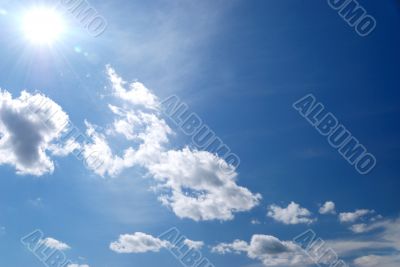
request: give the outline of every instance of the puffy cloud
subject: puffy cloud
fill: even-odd
[[[323,206],[320,207],[319,212],[321,214],[336,214],[335,205],[335,203],[331,201],[328,201],[324,203]]]
[[[204,151],[193,151],[188,148],[177,151],[172,150],[162,154],[159,162],[149,166],[149,171],[160,184],[160,186],[171,193],[159,196],[162,203],[172,208],[177,216],[183,218],[190,218],[196,221],[217,219],[224,220],[232,220],[234,212],[247,211],[257,205],[261,197],[259,194],[253,194],[246,188],[238,186],[236,183],[237,173],[228,174],[221,170],[220,165],[223,160],[208,152]]]
[[[315,221],[315,219],[311,218],[311,212],[305,208],[303,208],[298,204],[294,202],[292,202],[287,206],[289,207],[284,208],[274,205],[269,206],[267,215],[277,221],[286,224],[309,224]]]
[[[157,97],[142,85],[140,90],[126,89],[127,84],[109,65],[107,69],[115,97],[122,101],[122,106],[108,105],[115,117],[114,121],[103,134],[96,130],[94,126],[87,122],[87,133],[93,141],[84,146],[84,156],[88,157],[92,153],[98,152],[103,163],[100,167],[88,164],[93,171],[102,176],[116,176],[126,169],[136,166],[144,168],[156,181],[155,189],[159,194],[159,200],[168,207],[180,218],[189,218],[196,221],[207,220],[230,220],[234,218],[234,213],[248,211],[260,203],[261,195],[252,193],[247,188],[239,186],[236,181],[238,176],[236,172],[227,173],[220,167],[228,165],[223,159],[214,154],[204,151],[193,150],[188,147],[176,150],[166,148],[170,142],[169,137],[174,134],[164,119],[161,118]],[[120,155],[114,154],[107,139],[117,135],[123,136],[130,144]],[[129,93],[129,98],[125,95]]]
[[[160,239],[144,233],[137,232],[132,235],[126,234],[119,237],[118,241],[112,242],[110,245],[110,249],[115,252],[120,253],[138,253],[155,252],[159,252],[161,248],[166,248],[171,245],[168,241],[164,241]]]
[[[49,237],[40,241],[39,243],[45,245],[46,247],[62,251],[70,249],[70,246],[62,242],[50,237]]]
[[[125,89],[125,86],[127,86],[127,82],[122,79],[115,71],[111,66],[107,66],[106,68],[109,79],[111,81],[113,92],[115,96],[128,102],[134,105],[139,105],[151,109],[158,109],[160,104],[157,97],[140,82],[134,82],[128,85],[129,89]]]
[[[372,210],[364,209],[360,209],[353,212],[349,212],[341,213],[339,214],[339,218],[340,222],[345,223],[346,223],[350,222],[351,223],[356,221],[364,216],[375,212]]]
[[[221,254],[232,253],[246,253],[249,258],[261,261],[266,266],[306,266],[312,263],[308,257],[307,257],[299,246],[290,241],[282,241],[273,236],[265,235],[253,235],[251,239],[250,243],[240,240],[236,240],[231,243],[222,243],[212,248],[212,252]]]
[[[68,130],[67,127],[69,120],[68,116],[57,103],[41,94],[32,95],[24,90],[18,98],[13,98],[11,94],[6,91],[0,91],[0,164],[7,164],[15,167],[18,174],[24,175],[28,174],[37,176],[54,172],[54,163],[50,157],[50,153],[64,155],[69,153],[63,150],[66,148],[58,146],[58,151],[56,151],[57,143],[61,141],[62,134]]]

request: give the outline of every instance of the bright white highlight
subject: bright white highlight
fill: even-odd
[[[65,30],[65,24],[63,19],[61,15],[57,13],[54,9],[48,8],[36,8],[28,12],[27,12],[23,18],[22,25],[25,36],[30,42],[41,45],[46,44],[50,45],[59,39]]]

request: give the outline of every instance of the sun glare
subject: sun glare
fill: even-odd
[[[25,36],[30,42],[43,45],[44,44],[51,45],[60,38],[62,34],[65,30],[65,24],[61,15],[57,13],[54,9],[48,8],[36,8],[28,12],[27,12],[23,18],[23,29]]]

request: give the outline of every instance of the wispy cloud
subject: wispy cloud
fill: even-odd
[[[339,214],[339,218],[340,222],[345,223],[350,223],[354,222],[358,220],[366,215],[374,213],[374,211],[373,210],[363,209],[359,209],[353,212],[344,212]]]

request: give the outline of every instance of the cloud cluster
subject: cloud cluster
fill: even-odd
[[[309,258],[307,257],[299,246],[290,241],[282,241],[273,236],[267,235],[253,235],[251,239],[250,243],[240,240],[236,240],[231,243],[222,243],[212,248],[212,252],[220,254],[233,253],[246,253],[249,258],[261,261],[266,266],[306,266],[311,263]]]
[[[166,122],[161,116],[160,103],[158,98],[140,82],[127,83],[108,65],[107,72],[113,95],[120,105],[109,105],[109,109],[113,115],[114,121],[106,127],[105,131],[97,130],[96,126],[86,121],[86,140],[82,142],[65,138],[64,134],[69,130],[69,118],[59,105],[42,94],[32,95],[24,91],[19,98],[13,98],[9,92],[0,92],[0,164],[14,165],[19,174],[41,175],[53,172],[54,164],[50,156],[65,156],[79,149],[86,160],[96,154],[96,161],[86,161],[86,165],[94,172],[101,176],[115,177],[125,170],[137,166],[143,168],[155,179],[160,201],[174,212],[179,218],[189,218],[196,221],[209,220],[230,220],[234,218],[234,213],[247,211],[259,204],[261,196],[237,184],[237,172],[225,173],[220,166],[228,166],[225,160],[210,152],[194,150],[188,147],[177,149],[169,149],[170,141],[169,137],[174,134]],[[119,153],[114,153],[110,139],[116,136],[123,137],[129,145]]]
[[[252,193],[247,188],[237,185],[237,172],[226,173],[219,167],[227,163],[223,159],[214,154],[204,151],[194,150],[188,147],[176,150],[166,148],[170,142],[169,137],[174,134],[171,129],[161,115],[159,108],[160,104],[157,97],[141,83],[135,82],[130,85],[117,75],[114,69],[108,66],[107,71],[112,87],[114,97],[123,103],[119,106],[109,105],[110,110],[114,116],[114,121],[106,132],[98,132],[92,124],[88,123],[87,135],[91,137],[93,142],[85,145],[84,153],[85,157],[96,151],[101,155],[102,166],[90,166],[95,173],[104,176],[116,176],[126,169],[136,166],[144,167],[157,183],[156,189],[159,193],[159,199],[164,205],[170,207],[179,218],[189,218],[196,221],[209,220],[233,220],[235,212],[247,211],[258,205],[262,195]],[[130,144],[121,155],[114,154],[107,139],[117,135],[125,138]]]
[[[275,205],[273,205],[269,206],[267,215],[277,221],[286,224],[292,224],[290,225],[299,224],[309,224],[314,222],[316,220],[311,217],[311,213],[308,209],[304,208],[303,208],[298,204],[294,202],[292,202],[285,208],[283,208],[279,206]]]

